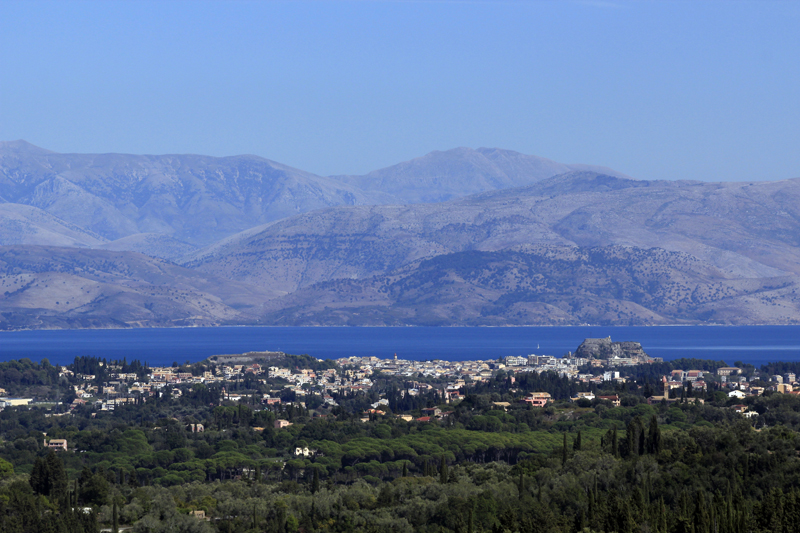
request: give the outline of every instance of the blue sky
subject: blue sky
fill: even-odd
[[[458,146],[507,148],[568,163],[603,164],[641,179],[766,180],[800,177],[800,2],[436,1],[191,1],[45,2],[0,0],[0,140],[22,139],[59,152],[192,153],[215,155],[255,154],[319,174],[362,173],[425,154]]]

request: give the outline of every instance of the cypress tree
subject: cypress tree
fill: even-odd
[[[562,466],[566,465],[568,455],[567,448],[567,436],[565,432],[563,435],[562,456]]]
[[[769,530],[774,531],[785,531],[784,526],[784,495],[781,489],[773,487],[770,492],[775,510],[771,518]]]
[[[739,511],[738,513],[737,528],[737,532],[743,533],[747,530],[749,509],[746,508]]]
[[[743,479],[744,483],[747,483],[749,476],[749,455],[745,455],[745,459],[743,471]]]
[[[447,483],[448,479],[447,465],[446,460],[444,455],[443,454],[441,458],[440,471],[440,483],[444,484]]]
[[[661,449],[661,436],[660,429],[658,425],[657,417],[654,413],[650,422],[648,435],[647,450],[649,454],[658,454]]]
[[[687,520],[689,519],[689,509],[690,503],[688,494],[685,488],[679,496],[678,500],[679,514],[680,517]]]
[[[735,524],[733,510],[732,492],[729,485],[729,488],[726,499],[726,503],[725,508],[726,513],[725,522],[726,520],[725,528],[730,531],[735,531]]]
[[[42,494],[49,492],[47,485],[47,481],[49,474],[46,470],[46,466],[44,462],[41,458],[37,457],[34,463],[33,469],[29,478],[29,484],[35,493]]]
[[[119,533],[118,514],[117,500],[116,495],[113,499],[112,518],[113,521],[112,530],[113,533]]]
[[[579,451],[581,450],[582,442],[582,438],[581,431],[579,430],[575,441],[573,445],[574,452],[575,451]]]
[[[520,469],[520,474],[518,484],[518,495],[520,499],[522,499],[524,492],[525,488],[524,473],[525,472]]]
[[[575,516],[574,530],[579,532],[583,531],[586,526],[586,513],[582,508],[579,513]]]
[[[646,438],[644,429],[643,424],[639,421],[638,428],[639,435],[638,446],[638,455],[644,455],[646,448]]]
[[[638,516],[643,516],[645,512],[645,506],[644,497],[642,491],[640,487],[636,487],[633,492],[632,503],[636,508]]]
[[[607,495],[606,504],[607,511],[603,513],[604,517],[602,529],[619,533],[621,529],[622,522],[624,519],[618,497],[615,490],[610,490]]]
[[[696,533],[710,533],[710,519],[703,491],[699,491],[697,495],[693,522]]]
[[[611,449],[613,457],[619,457],[618,438],[617,431],[617,427],[618,426],[614,425],[612,433],[611,444]]]
[[[319,469],[318,468],[314,468],[311,491],[313,495],[314,494],[319,491],[320,487],[319,473]]]
[[[407,477],[408,473],[407,468],[407,461],[403,461],[402,477]]]
[[[45,459],[36,458],[34,468],[29,479],[29,483],[35,492],[58,500],[63,501],[68,487],[68,481],[62,459],[57,454],[51,451]]]
[[[626,432],[627,456],[630,457],[635,457],[639,455],[639,446],[640,438],[639,417],[637,416],[632,419],[627,425]]]
[[[131,488],[139,488],[138,475],[136,471],[133,467],[129,475],[128,482]]]
[[[633,516],[630,505],[624,505],[621,512],[619,523],[620,527],[619,528],[620,533],[633,533],[637,525],[636,521]]]

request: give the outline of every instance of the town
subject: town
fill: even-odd
[[[761,366],[689,358],[666,361],[648,355],[639,343],[586,338],[575,350],[561,356],[534,354],[471,361],[409,360],[402,357],[348,357],[332,360],[268,351],[218,355],[202,361],[151,367],[145,362],[81,356],[65,366],[24,359],[0,362],[0,523],[2,531],[57,531],[54,520],[73,520],[70,533],[97,533],[102,530],[221,532],[380,531],[462,532],[471,531],[633,531],[636,520],[659,532],[692,531],[684,526],[711,513],[743,525],[739,530],[728,524],[721,531],[757,531],[756,524],[769,523],[775,497],[789,509],[796,495],[775,492],[775,479],[791,480],[800,460],[800,392],[796,379],[800,364],[782,361]],[[22,512],[32,527],[16,527]],[[638,520],[621,511],[638,508]],[[723,463],[733,474],[716,475]]]
[[[637,342],[612,342],[610,338],[585,340],[574,353],[570,352],[562,357],[547,355],[510,356],[494,360],[454,361],[434,360],[416,361],[399,358],[353,357],[337,359],[327,368],[314,369],[278,363],[288,356],[280,352],[252,352],[230,356],[214,356],[208,370],[196,372],[197,365],[146,368],[146,372],[124,372],[121,364],[109,364],[103,369],[106,379],[98,383],[98,375],[77,373],[64,366],[58,368],[59,376],[73,380],[75,397],[69,405],[70,410],[85,406],[101,412],[166,394],[172,399],[178,400],[187,386],[202,385],[220,387],[223,402],[255,401],[267,408],[283,405],[293,405],[309,408],[306,397],[318,397],[323,408],[338,406],[336,398],[372,391],[375,380],[393,379],[405,384],[399,395],[417,396],[424,393],[436,393],[443,403],[451,404],[463,400],[470,387],[488,382],[502,372],[513,383],[521,374],[550,372],[574,382],[583,389],[569,399],[573,402],[603,400],[619,406],[620,394],[594,394],[601,390],[619,390],[633,380],[631,370],[639,366],[663,363],[662,359],[648,356]],[[682,401],[689,395],[695,401],[704,402],[703,394],[710,388],[723,391],[731,398],[741,399],[770,392],[800,395],[795,373],[767,375],[752,368],[721,366],[711,371],[694,369],[674,369],[661,378],[658,391],[645,396],[649,403]],[[0,407],[29,405],[51,410],[58,404],[33,398],[11,398],[0,388]],[[544,408],[553,398],[547,391],[533,391],[520,395],[517,401]],[[365,422],[371,414],[385,414],[386,391],[380,391],[372,406],[360,414]],[[419,422],[447,416],[440,409],[415,417]],[[746,417],[757,415],[744,405],[738,404],[731,407]],[[394,413],[408,422],[414,419],[410,414]],[[279,429],[286,421],[276,420],[275,425]],[[266,391],[255,395],[254,390]]]

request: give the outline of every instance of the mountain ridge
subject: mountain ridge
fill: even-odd
[[[189,243],[206,244],[261,223],[321,207],[377,201],[381,195],[366,195],[348,186],[256,156],[233,156],[222,158],[192,155],[145,156],[122,154],[62,154],[46,151],[14,151],[0,148],[0,194],[6,201],[39,207],[66,221],[96,232],[111,240],[139,233],[164,233]]]
[[[276,297],[270,291],[207,275],[135,252],[26,245],[28,246],[0,246],[0,329],[128,327],[207,326],[231,323],[254,323],[255,319],[250,317],[251,310],[258,309],[264,299]]]
[[[740,279],[727,276],[688,254],[614,246],[601,248],[544,247],[527,251],[462,252],[437,256],[388,274],[353,280],[341,279],[317,283],[267,303],[265,320],[281,325],[339,325],[343,326],[410,325],[426,326],[597,325],[734,324],[749,321],[798,323],[800,276],[763,279]]]
[[[450,150],[430,152],[426,155],[370,172],[364,175],[339,175],[330,177],[356,186],[365,191],[379,190],[403,199],[405,203],[436,203],[489,190],[513,188],[576,170],[601,171],[618,177],[631,178],[608,168],[589,165],[568,165],[541,157],[522,154],[518,152],[496,148],[473,148],[459,147]]]
[[[183,264],[200,271],[274,289],[285,295],[270,304],[273,318],[284,316],[278,307],[294,308],[302,293],[314,294],[305,305],[324,300],[339,307],[336,320],[341,320],[360,298],[349,293],[345,302],[326,292],[325,283],[362,284],[361,291],[367,299],[377,297],[365,279],[382,279],[385,284],[408,268],[407,277],[424,262],[461,253],[528,253],[542,246],[573,250],[616,247],[684,254],[714,274],[709,278],[694,276],[696,288],[717,282],[736,287],[742,309],[759,308],[742,314],[749,320],[770,322],[792,319],[797,310],[775,316],[766,300],[748,304],[756,297],[741,287],[759,287],[756,291],[771,291],[771,280],[784,279],[792,288],[800,271],[800,247],[796,246],[800,225],[800,179],[754,185],[630,180],[587,172],[570,172],[521,188],[486,192],[438,204],[416,204],[405,206],[356,206],[331,208],[300,215],[253,229],[190,255]],[[665,315],[643,308],[638,319],[659,323],[693,320],[674,309],[662,310]],[[779,297],[782,306],[793,310],[796,288]],[[713,309],[697,310],[696,320],[703,324],[710,319],[701,313],[721,313],[721,302]],[[733,324],[737,319],[727,312],[719,320]],[[475,288],[464,286],[466,300]],[[582,323],[580,316],[571,316],[571,323]],[[383,297],[384,305],[396,305]]]
[[[116,241],[140,234],[161,234],[194,247],[202,247],[253,227],[316,209],[345,205],[406,204],[430,200],[407,187],[398,189],[387,184],[365,190],[346,182],[354,177],[323,177],[254,155],[215,157],[192,154],[136,155],[114,153],[98,154],[63,154],[44,149],[21,140],[0,142],[0,196],[5,202],[37,207],[69,224],[76,225],[109,241]],[[407,168],[401,182],[411,183],[426,179],[438,183],[436,191],[430,186],[429,196],[450,197],[522,183],[530,183],[571,167],[546,159],[498,149],[461,149],[433,152],[414,160],[374,171],[380,173],[391,172],[394,179],[399,177],[398,168]],[[166,257],[177,257],[186,250],[181,246],[166,251],[163,241],[151,250],[141,247],[141,241],[132,249]],[[441,153],[453,168],[443,168]],[[468,173],[473,184],[464,185]]]
[[[56,154],[21,141],[0,144],[0,238],[1,327],[123,327],[232,324],[355,325],[687,324],[797,323],[800,312],[800,179],[764,182],[647,181],[582,165],[567,165],[506,150],[462,148],[438,152],[365,175],[373,190],[307,173],[255,156],[130,156],[123,154]],[[87,294],[73,288],[93,286]],[[459,197],[432,203],[457,192]]]

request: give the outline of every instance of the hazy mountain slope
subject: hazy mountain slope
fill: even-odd
[[[47,151],[21,141],[0,143],[0,196],[9,202],[36,206],[62,219],[113,240],[138,233],[161,233],[189,243],[207,244],[229,235],[265,222],[328,206],[379,202],[386,198],[379,194],[366,194],[346,184],[318,176],[255,156],[240,156],[219,158],[193,155],[60,154]]]
[[[467,252],[443,255],[408,266],[391,273],[360,280],[339,280],[320,283],[270,302],[266,321],[284,325],[317,324],[357,325],[511,325],[539,324],[558,325],[579,324],[758,323],[800,323],[800,278],[796,276],[756,279],[737,279],[686,254],[626,247],[576,248],[546,246],[527,251]]]
[[[87,231],[73,224],[68,223],[36,207],[10,203],[0,203],[0,245],[25,244],[30,244],[85,247],[99,245],[107,241],[96,234]]]
[[[551,227],[563,237],[581,246],[603,246],[611,244],[622,244],[646,247],[656,247],[686,252],[743,276],[776,276],[783,272],[800,273],[800,178],[775,182],[743,183],[645,182],[646,186],[635,186],[602,192],[567,193],[552,199],[556,201],[568,198],[574,205],[565,216],[560,216]],[[493,200],[510,199],[512,194],[495,195]]]
[[[261,312],[259,306],[264,299],[274,296],[267,291],[212,277],[137,253],[35,246],[0,246],[0,329],[63,327],[102,327],[208,325],[250,322],[247,312]]]
[[[34,146],[24,141],[0,142],[0,197],[3,201],[37,207],[69,223],[109,240],[117,241],[116,247],[136,243],[132,250],[164,257],[174,257],[153,239],[120,240],[137,234],[160,234],[195,247],[207,245],[258,225],[326,207],[352,205],[402,204],[439,201],[483,191],[526,185],[545,178],[586,165],[565,165],[542,158],[499,149],[457,149],[431,154],[362,176],[322,177],[255,156],[214,157],[190,155],[60,154]],[[35,244],[60,244],[47,240]]]
[[[436,204],[420,204],[416,206],[361,207],[313,212],[262,227],[260,232],[249,231],[240,239],[232,237],[221,243],[190,255],[182,262],[185,266],[286,292],[326,280],[341,278],[362,278],[394,270],[419,259],[470,249],[496,249],[508,243],[535,242],[565,244],[565,240],[544,225],[518,215],[496,216],[480,205],[461,205],[457,212],[442,209]]]
[[[420,259],[467,250],[495,251],[542,244],[580,246],[626,245],[647,248],[655,247],[688,253],[719,268],[744,277],[771,277],[800,272],[800,250],[793,241],[800,232],[800,204],[793,203],[800,189],[800,179],[754,185],[634,181],[588,173],[571,173],[525,188],[485,193],[441,204],[334,208],[305,214],[254,229],[191,255],[184,264],[207,272],[289,292],[321,281],[338,278],[363,278],[393,270]]]
[[[475,150],[463,147],[444,151],[435,151],[421,157],[359,176],[332,176],[332,178],[356,186],[365,191],[378,191],[393,195],[402,204],[440,202],[480,192],[524,186],[546,178],[576,170],[601,171],[608,174],[626,177],[609,169],[587,165],[567,165],[543,158],[495,148],[480,148]]]
[[[0,204],[0,237],[27,243],[47,242],[106,249],[97,250],[24,246],[0,247],[0,328],[251,323],[312,324],[358,324],[797,323],[799,318],[797,281],[800,274],[800,179],[753,183],[649,182],[589,171],[507,151],[462,149],[437,153],[372,174],[373,185],[322,178],[256,157],[81,155],[57,154],[21,142],[0,144],[0,198],[13,203]],[[361,205],[397,196],[414,203],[455,194],[464,194],[471,187],[484,192],[446,202],[403,205]],[[185,268],[135,253],[112,250],[137,250],[180,261]],[[379,192],[363,192],[355,185],[370,187]],[[524,187],[497,189],[522,182]]]
[[[619,285],[619,295],[569,289],[563,297],[616,300],[633,310],[617,319],[621,322],[659,323],[672,321],[782,323],[800,315],[794,307],[796,275],[800,275],[800,197],[800,179],[758,184],[635,181],[585,172],[574,172],[545,180],[529,187],[489,192],[445,203],[404,206],[341,207],[308,213],[253,229],[190,255],[185,264],[207,273],[281,291],[289,295],[267,305],[288,321],[323,321],[337,308],[351,320],[355,307],[405,309],[404,297],[375,290],[369,279],[385,285],[398,275],[414,279],[415,269],[460,252],[510,252],[528,254],[546,247],[561,250],[621,247],[676,253],[692,262],[677,263],[660,283],[675,283],[680,276],[687,276],[682,290],[693,293],[718,284],[731,293],[698,307],[679,299],[671,304],[624,296],[626,291],[651,293],[657,289],[626,278],[608,261],[591,268]],[[459,301],[469,301],[474,295],[488,290],[475,280],[441,288],[433,284],[425,294],[431,297],[414,308],[457,323],[458,316],[436,311],[446,301],[442,289]],[[549,323],[607,320],[606,314],[562,313],[548,306]],[[494,289],[482,305],[512,297],[517,288]],[[380,314],[375,321],[417,320],[416,314]],[[583,275],[567,264],[564,271],[574,287],[581,287]],[[537,269],[526,266],[520,280],[533,276],[556,276],[556,271],[537,274]],[[492,310],[497,322],[517,323],[512,316]],[[463,317],[483,323],[482,315],[474,309]],[[329,307],[320,314],[310,313],[321,305]],[[334,283],[337,290],[328,290],[326,282]],[[629,260],[642,260],[635,253]]]
[[[194,246],[177,240],[167,235],[154,233],[142,233],[128,236],[93,247],[99,249],[115,251],[132,251],[163,259],[173,260],[191,253],[196,249]]]

